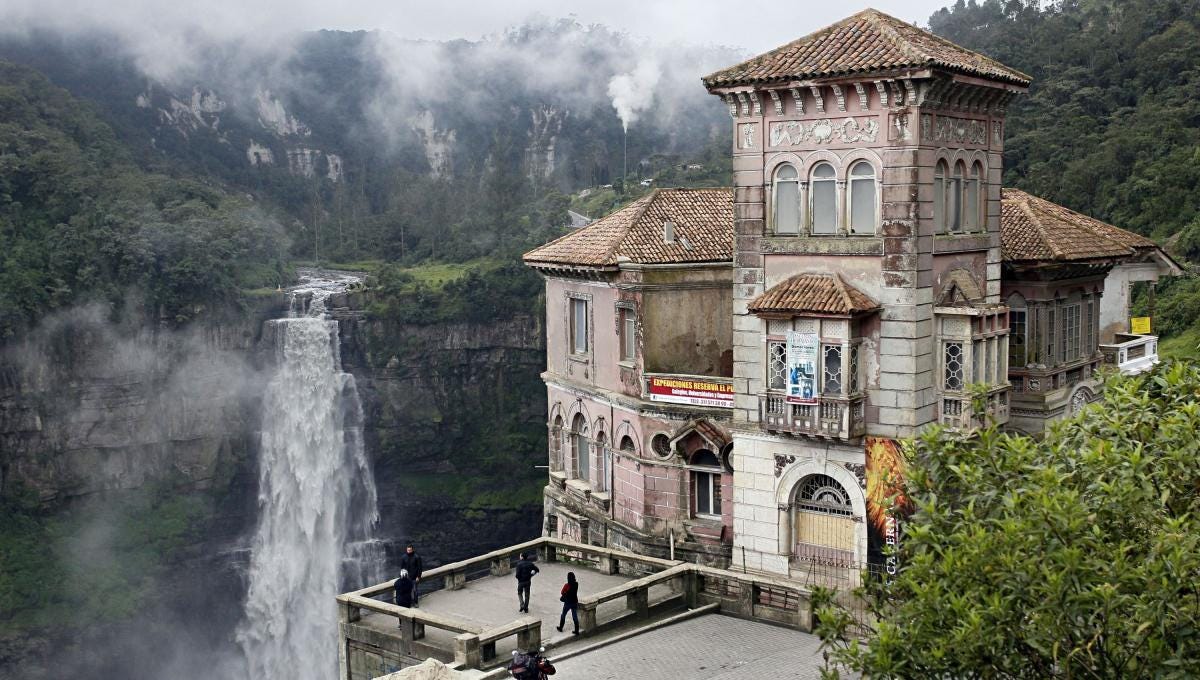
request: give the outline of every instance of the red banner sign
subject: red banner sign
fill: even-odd
[[[653,376],[648,378],[649,394],[652,401],[684,404],[696,406],[730,408],[734,407],[733,386],[731,382],[719,382],[709,379],[674,376]]]

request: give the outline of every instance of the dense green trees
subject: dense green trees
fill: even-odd
[[[252,201],[196,180],[175,178],[141,171],[131,160],[128,151],[90,109],[28,68],[0,63],[0,338],[13,334],[48,311],[85,300],[102,300],[118,311],[131,304],[143,307],[150,316],[174,323],[187,320],[205,308],[235,300],[243,288],[277,285],[284,280],[285,241],[277,224]]]
[[[1140,377],[1111,379],[1100,402],[1053,430],[1044,440],[1002,434],[992,427],[965,438],[930,431],[909,450],[904,491],[917,509],[905,523],[899,558],[903,568],[891,582],[869,584],[864,595],[873,634],[864,642],[847,642],[849,618],[835,606],[820,612],[822,634],[832,643],[834,660],[874,678],[1182,678],[1200,675],[1200,440],[1200,366],[1177,361]]]

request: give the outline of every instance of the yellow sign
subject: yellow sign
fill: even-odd
[[[1130,325],[1130,330],[1132,334],[1147,335],[1151,333],[1151,317],[1132,317]]]

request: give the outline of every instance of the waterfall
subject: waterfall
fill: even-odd
[[[269,321],[266,335],[274,340],[277,362],[276,372],[265,390],[260,455],[259,519],[250,559],[244,621],[237,631],[237,640],[246,658],[250,679],[323,680],[334,675],[338,658],[335,596],[345,589],[354,589],[375,581],[383,564],[383,550],[370,536],[377,519],[375,483],[362,446],[362,412],[353,376],[342,371],[337,322],[325,318],[325,301],[331,290],[307,287],[294,291],[290,318]],[[311,294],[307,305],[295,301]]]

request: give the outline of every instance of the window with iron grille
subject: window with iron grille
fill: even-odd
[[[1045,356],[1045,362],[1048,366],[1054,364],[1055,350],[1055,310],[1052,308],[1047,310],[1046,319]]]
[[[847,492],[837,481],[827,475],[817,474],[804,479],[796,497],[796,508],[806,511],[847,516],[853,516],[854,512]]]
[[[768,344],[767,379],[768,389],[777,390],[786,390],[787,370],[786,342],[779,340],[770,340]]]
[[[823,393],[833,395],[841,394],[843,378],[842,367],[842,347],[838,345],[825,345],[823,352],[824,361],[823,370],[824,380]]]
[[[854,344],[850,346],[849,377],[849,390],[851,394],[857,393],[859,389],[859,354],[860,344]]]
[[[944,389],[951,391],[962,391],[964,383],[963,342],[949,342],[944,344]]]

